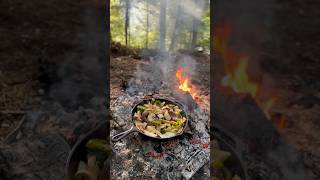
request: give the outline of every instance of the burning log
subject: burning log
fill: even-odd
[[[192,85],[189,78],[185,76],[184,75],[184,69],[182,68],[178,68],[176,72],[176,78],[177,78],[179,82],[178,86],[179,90],[179,92],[177,96],[181,98],[184,103],[188,105],[188,109],[190,110],[194,110],[195,109],[199,106],[201,107],[206,105],[209,103],[205,103],[205,101],[201,95],[200,94],[198,89]]]
[[[197,108],[198,106],[198,105],[189,93],[185,92],[178,94],[179,98],[184,105],[186,105],[186,107],[187,107],[189,111],[191,111]]]

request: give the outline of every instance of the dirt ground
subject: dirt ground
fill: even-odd
[[[13,1],[5,0],[0,2],[0,53],[0,122],[0,141],[4,139],[9,132],[17,125],[23,116],[24,111],[35,109],[41,104],[41,97],[44,93],[42,80],[43,76],[42,72],[44,67],[39,63],[44,61],[57,63],[64,60],[65,53],[77,46],[79,38],[74,37],[75,32],[84,27],[82,19],[83,14],[86,8],[92,6],[92,1],[64,1],[60,0],[36,1],[27,1],[17,0]]]
[[[272,74],[273,78],[276,82],[278,91],[281,97],[281,100],[278,105],[278,109],[288,116],[289,126],[282,133],[291,144],[303,153],[305,164],[312,169],[315,178],[320,178],[320,165],[319,161],[320,157],[319,121],[320,85],[318,79],[320,76],[320,56],[319,52],[320,44],[318,32],[319,18],[314,18],[320,16],[318,9],[320,7],[320,3],[315,1],[295,1],[276,1],[279,7],[276,13],[276,21],[273,26],[273,36],[277,37],[276,42],[281,47],[281,51],[268,50],[269,55],[265,64],[262,65],[267,73]]]

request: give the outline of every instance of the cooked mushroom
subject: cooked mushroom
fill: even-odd
[[[88,162],[87,164],[82,161],[81,160],[78,166],[78,170],[75,175],[75,176],[77,180],[97,180],[97,179],[99,172],[99,168],[96,161],[96,157],[94,156],[88,156]]]
[[[164,114],[165,119],[167,120],[171,120],[171,116],[169,114],[167,110],[166,110]]]
[[[153,120],[154,122],[155,114],[154,113],[149,113],[148,118],[147,116],[147,120],[150,124]]]

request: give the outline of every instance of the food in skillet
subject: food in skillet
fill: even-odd
[[[78,169],[76,173],[75,174],[75,179],[78,180],[92,180],[103,179],[105,178],[100,178],[100,176],[103,177],[103,171],[104,165],[107,159],[111,152],[110,148],[108,146],[108,141],[103,139],[91,139],[85,144],[87,154],[86,155],[86,161],[80,161],[78,165]]]
[[[182,114],[183,110],[178,106],[174,104],[163,102],[160,100],[153,99],[144,104],[137,105],[137,110],[134,114],[134,121],[137,128],[145,134],[152,137],[156,137],[167,138],[175,136],[178,134],[182,133],[184,126],[186,122],[186,118]]]
[[[225,161],[229,159],[227,158],[230,158],[231,154],[230,152],[222,150],[221,150],[217,140],[212,140],[211,156],[214,157],[214,160],[211,165],[211,168],[213,168],[213,171],[211,180],[241,180],[240,176],[239,176],[236,174],[231,172],[228,167],[225,166]]]

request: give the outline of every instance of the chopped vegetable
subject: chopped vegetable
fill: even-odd
[[[165,134],[167,132],[165,128],[161,128],[160,132],[162,133],[160,134]]]
[[[135,122],[137,128],[145,134],[153,137],[157,137],[155,136],[166,138],[174,136],[177,134],[182,133],[184,125],[185,125],[186,119],[180,112],[184,111],[174,104],[170,104],[165,102],[158,99],[152,99],[145,104],[141,104],[137,106],[137,110],[134,114],[134,118]],[[146,123],[148,124],[141,124]]]
[[[90,150],[99,150],[106,153],[109,153],[110,151],[107,146],[108,142],[106,140],[100,139],[91,139],[86,143],[86,147]]]
[[[104,161],[105,161],[111,152],[107,145],[109,143],[105,140],[101,139],[90,139],[86,144],[87,152],[88,156],[92,156],[96,157],[96,159],[99,165],[102,166]]]
[[[75,179],[78,180],[87,179],[92,180],[96,180],[98,176],[99,172],[99,168],[96,163],[96,160],[94,156],[89,156],[88,159],[88,163],[86,163],[82,161],[79,163],[77,172],[75,174]]]
[[[140,111],[137,111],[134,115],[134,119],[137,120],[141,121],[141,116],[142,116]]]
[[[80,161],[78,165],[78,169],[76,173],[74,175],[76,180],[81,180],[86,179],[93,180],[97,180],[99,174],[104,163],[107,159],[111,152],[111,151],[108,146],[108,141],[103,139],[90,139],[85,145],[87,152],[87,160],[85,161]]]
[[[161,103],[162,105],[161,101],[157,100],[155,100],[154,104],[161,107]]]
[[[137,108],[138,110],[143,112],[144,110],[145,112],[146,107],[141,105],[138,105]]]
[[[241,178],[237,175],[232,173],[229,168],[225,166],[225,162],[231,155],[231,153],[226,151],[221,150],[219,145],[217,141],[216,140],[212,140],[213,145],[213,149],[211,149],[211,155],[212,155],[214,159],[211,165],[211,166],[213,169],[214,170],[212,175],[213,175],[211,179],[214,180],[241,180]]]
[[[233,180],[241,180],[241,179],[238,175],[234,175],[232,179]]]
[[[161,125],[161,120],[156,120],[151,123],[155,126],[156,126],[156,127]]]
[[[177,119],[172,125],[173,128],[180,128],[183,124],[181,120],[182,119]]]

